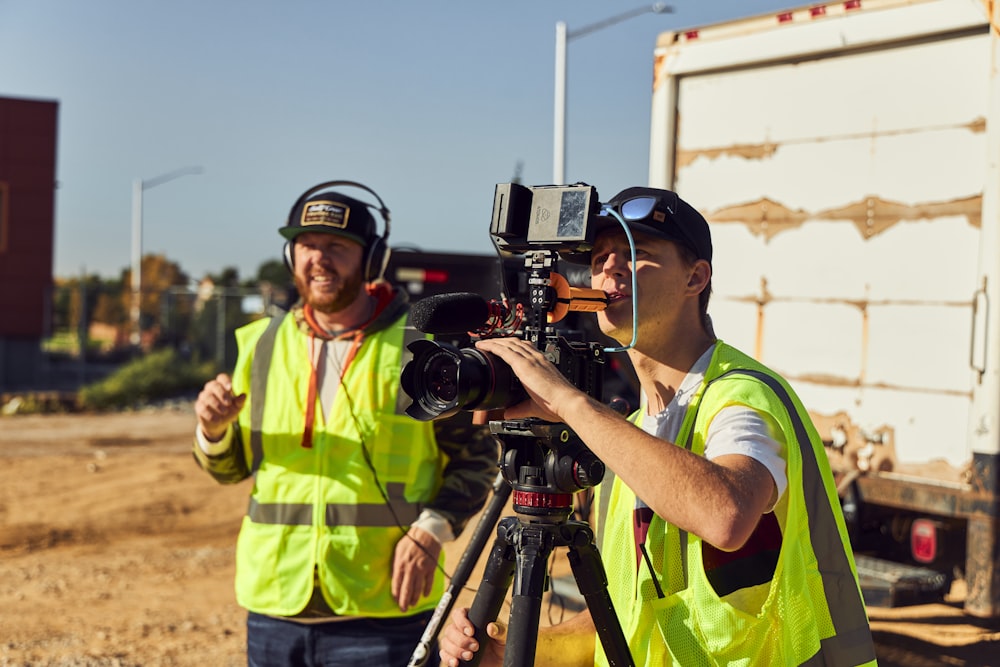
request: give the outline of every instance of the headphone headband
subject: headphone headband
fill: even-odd
[[[292,218],[296,210],[312,195],[324,189],[342,186],[355,187],[366,191],[372,195],[379,203],[379,207],[363,202],[367,206],[378,211],[382,218],[384,223],[384,231],[380,238],[384,241],[388,239],[390,228],[390,212],[381,198],[376,192],[369,187],[358,182],[345,180],[335,180],[318,184],[305,191],[296,201],[293,205],[289,213],[287,225],[291,225]]]
[[[369,282],[381,279],[391,252],[388,246],[388,239],[390,228],[390,212],[379,195],[369,187],[358,182],[345,180],[337,180],[320,183],[312,187],[302,194],[293,205],[285,225],[291,228],[294,214],[306,201],[312,195],[322,190],[342,186],[354,187],[364,190],[372,195],[379,203],[378,207],[365,202],[359,202],[371,209],[377,210],[382,217],[384,225],[382,236],[376,235],[369,240],[367,244],[363,272],[364,279]],[[284,262],[290,272],[294,272],[294,253],[292,241],[286,241],[283,250]]]

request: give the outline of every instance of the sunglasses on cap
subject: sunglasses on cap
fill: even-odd
[[[699,247],[683,224],[680,224],[673,219],[678,209],[676,193],[670,192],[668,200],[664,202],[665,197],[661,196],[638,195],[619,202],[603,204],[599,213],[600,216],[612,217],[609,211],[613,211],[619,214],[625,222],[635,222],[658,232],[667,237],[681,241],[693,250]],[[651,218],[658,205],[665,209],[659,220],[656,216]],[[668,230],[668,219],[672,219],[673,223]]]
[[[657,197],[646,195],[639,195],[620,202],[603,204],[599,215],[608,216],[608,211],[615,211],[626,221],[635,222],[642,221],[652,214],[658,204],[662,201],[662,197]],[[676,194],[672,193],[674,201],[666,202],[666,209],[672,216],[676,209]]]

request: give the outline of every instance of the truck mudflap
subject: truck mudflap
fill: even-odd
[[[945,574],[919,566],[903,564],[870,556],[856,555],[855,557],[862,594],[866,605],[877,607],[896,607],[941,602],[948,591],[951,583]]]

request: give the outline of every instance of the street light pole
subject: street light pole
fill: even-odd
[[[567,77],[567,45],[570,40],[583,36],[633,17],[648,13],[672,13],[674,8],[661,2],[657,2],[651,5],[645,5],[608,18],[573,31],[568,30],[565,22],[557,22],[556,29],[554,124],[553,185],[565,185],[566,139],[566,99]]]
[[[138,178],[133,181],[132,196],[132,237],[131,260],[131,289],[132,293],[130,317],[131,330],[130,337],[130,343],[137,348],[141,342],[141,329],[140,325],[141,305],[141,267],[143,243],[142,238],[143,216],[143,191],[185,175],[201,174],[203,170],[200,166],[192,166],[178,169],[147,180]]]

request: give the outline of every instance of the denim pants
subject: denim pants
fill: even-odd
[[[247,667],[358,667],[407,667],[433,612],[429,611],[407,617],[382,619],[374,618],[361,618],[323,623],[305,624],[250,612],[247,621]],[[432,659],[429,664],[437,664],[437,642],[431,648]]]

